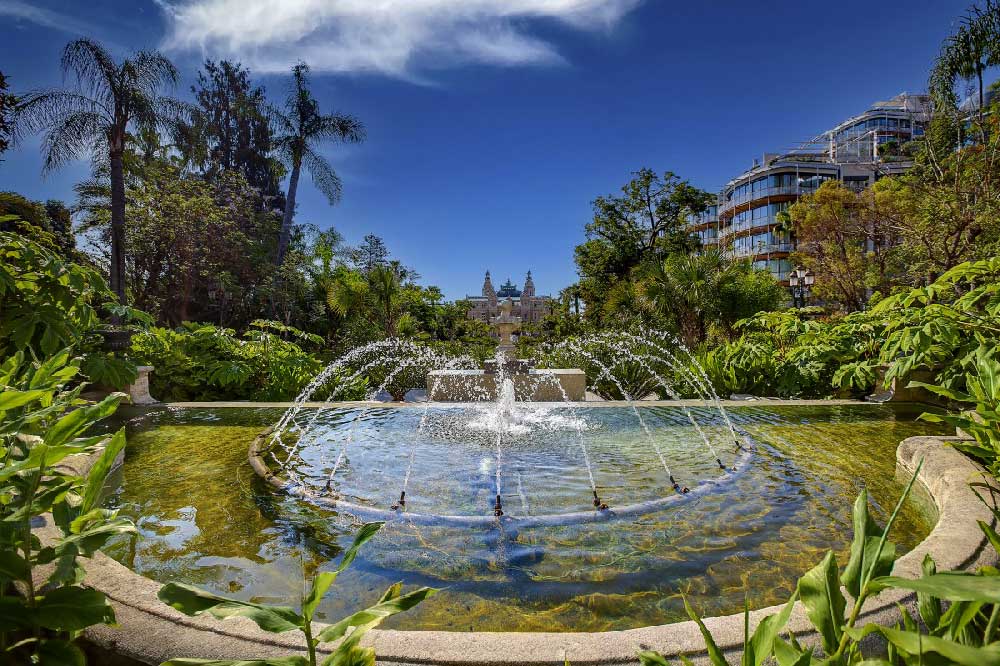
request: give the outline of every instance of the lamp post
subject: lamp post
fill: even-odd
[[[789,274],[789,283],[794,307],[800,308],[804,307],[811,294],[811,288],[814,282],[814,276],[808,271],[800,267],[798,267]]]

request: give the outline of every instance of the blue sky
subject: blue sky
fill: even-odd
[[[327,146],[324,150],[344,180],[344,201],[332,209],[305,178],[299,190],[298,221],[336,227],[353,244],[369,232],[383,236],[393,253],[452,298],[479,291],[484,270],[519,283],[530,268],[539,293],[554,293],[574,280],[573,247],[581,241],[594,197],[614,192],[641,166],[673,171],[701,187],[715,191],[762,153],[785,149],[896,93],[924,91],[930,62],[969,0],[742,2],[675,3],[662,0],[308,0],[271,4],[263,0],[90,0],[85,3],[0,0],[0,65],[14,91],[60,83],[59,52],[67,40],[82,34],[98,39],[121,56],[139,48],[162,48],[183,72],[177,95],[185,96],[204,56],[242,59],[276,101],[285,94],[287,66],[301,56],[315,68],[315,92],[324,109],[354,113],[366,122],[370,139],[360,146]],[[37,142],[28,142],[0,162],[0,186],[36,198],[72,198],[71,186],[88,172],[83,162],[42,179]]]

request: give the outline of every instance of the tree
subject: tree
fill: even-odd
[[[902,270],[898,237],[890,216],[881,204],[886,201],[876,193],[885,191],[882,187],[855,192],[837,181],[824,182],[814,193],[804,196],[787,211],[797,239],[797,249],[792,261],[810,270],[815,276],[814,294],[821,300],[840,303],[847,311],[863,310],[873,290],[885,293],[900,279]]]
[[[936,105],[943,108],[954,106],[958,101],[954,88],[957,80],[975,80],[978,96],[977,113],[983,133],[987,129],[982,124],[985,107],[984,100],[984,72],[989,67],[1000,65],[1000,8],[994,0],[987,0],[983,9],[973,4],[969,14],[963,17],[956,32],[945,40],[940,54],[936,60],[930,78],[930,90]]]
[[[309,68],[304,62],[293,66],[293,88],[286,101],[284,112],[276,111],[274,115],[280,134],[274,138],[274,146],[278,156],[290,171],[285,207],[280,232],[276,262],[279,266],[284,261],[290,239],[297,187],[303,165],[308,170],[314,183],[332,205],[339,201],[342,191],[340,179],[328,161],[317,151],[316,144],[325,140],[359,143],[365,139],[365,129],[361,121],[352,116],[338,113],[326,115],[319,113],[318,103],[309,89]]]
[[[633,178],[624,186],[620,196],[599,197],[592,202],[593,218],[585,227],[587,241],[576,248],[575,259],[580,277],[579,292],[587,306],[586,316],[596,322],[603,314],[602,302],[617,282],[628,279],[633,269],[647,261],[658,261],[674,253],[686,253],[696,249],[697,243],[686,227],[690,215],[704,211],[712,199],[712,195],[694,187],[671,172],[666,172],[661,176],[644,167],[633,174]]]
[[[687,347],[693,348],[705,340],[710,325],[721,325],[728,333],[736,321],[763,310],[773,309],[781,300],[781,288],[768,271],[756,270],[748,260],[730,260],[717,251],[713,250],[701,254],[689,255],[676,254],[650,265],[639,285],[641,293],[653,308],[679,331],[682,340]]]
[[[195,85],[190,88],[196,99],[196,107],[191,116],[191,120],[178,126],[175,139],[178,149],[187,165],[199,170],[208,180],[215,180],[222,172],[235,171],[241,173],[248,183],[260,191],[266,202],[280,195],[279,177],[282,170],[281,163],[271,157],[272,139],[268,105],[263,87],[250,85],[249,71],[240,64],[225,60],[218,62],[206,60]]]
[[[16,138],[28,133],[43,132],[44,171],[50,171],[86,154],[97,164],[108,162],[111,188],[111,242],[110,287],[121,303],[126,303],[125,274],[125,181],[123,159],[133,130],[150,129],[162,124],[176,111],[176,107],[158,93],[162,87],[176,84],[177,71],[166,57],[154,51],[142,51],[117,63],[103,46],[89,39],[78,39],[69,43],[63,50],[61,64],[63,71],[75,78],[75,86],[68,90],[52,89],[29,92],[20,100],[14,115]]]
[[[370,273],[376,266],[382,266],[386,264],[390,253],[385,243],[381,237],[373,234],[369,234],[364,237],[362,244],[355,249],[352,253],[352,261],[357,268],[366,274]]]
[[[0,154],[6,151],[9,147],[13,131],[12,115],[16,104],[17,99],[14,95],[7,93],[8,87],[6,78],[2,71],[0,71]]]
[[[0,218],[7,217],[6,221],[0,221],[0,231],[13,231],[37,241],[67,258],[76,259],[75,242],[69,209],[60,201],[50,200],[43,204],[26,198],[13,192],[0,192]]]

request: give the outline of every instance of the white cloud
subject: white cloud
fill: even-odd
[[[470,62],[503,65],[545,64],[563,60],[552,44],[530,34],[527,23],[544,18],[580,30],[608,29],[643,0],[280,0],[158,0],[170,24],[163,48],[180,51],[195,50],[215,57],[236,57],[258,72],[284,72],[297,60],[306,60],[315,70],[334,72],[373,72],[410,78],[419,66],[444,66]]]
[[[40,7],[16,0],[0,0],[0,16],[10,17],[16,20],[24,20],[45,27],[72,34],[86,34],[92,31],[92,26],[86,23],[65,15]]]

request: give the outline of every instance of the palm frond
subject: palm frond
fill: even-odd
[[[42,150],[44,157],[43,172],[49,172],[74,159],[86,156],[96,161],[105,150],[104,117],[93,112],[79,111],[64,116],[50,127],[42,138]]]
[[[178,72],[176,68],[167,58],[157,51],[140,51],[130,62],[134,63],[136,87],[144,91],[151,97],[155,96],[157,90],[163,87],[171,88],[177,85],[178,77]]]
[[[105,100],[112,99],[118,89],[119,81],[119,69],[110,53],[100,44],[90,39],[80,38],[68,43],[62,52],[61,65],[64,73],[71,72],[75,75],[81,88],[95,96],[101,95]]]
[[[320,117],[314,131],[314,136],[321,138],[339,140],[349,143],[359,143],[364,141],[366,137],[366,129],[363,123],[357,118],[350,115],[340,113]]]
[[[336,203],[340,200],[342,193],[342,184],[340,179],[329,162],[310,147],[306,147],[302,154],[303,164],[309,172],[312,179],[317,188],[326,196],[331,205]]]
[[[107,120],[106,109],[100,103],[79,93],[53,89],[30,91],[19,97],[18,102],[12,114],[14,128],[13,137],[16,143],[27,135],[43,131],[62,121],[67,116],[81,112],[99,114]]]

